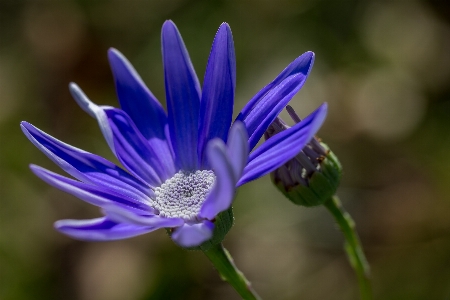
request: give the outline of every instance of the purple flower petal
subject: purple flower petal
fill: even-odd
[[[212,139],[217,137],[226,142],[228,132],[232,119],[236,81],[236,69],[233,38],[230,28],[227,23],[223,23],[218,30],[214,40],[209,58],[204,80],[200,108],[199,135],[198,145],[199,161],[203,163],[207,143]]]
[[[287,66],[275,79],[256,94],[245,106],[241,111],[239,115],[245,118],[254,108],[257,104],[265,95],[269,91],[280,83],[289,76],[294,75],[299,73],[303,74],[307,77],[313,65],[314,61],[314,53],[309,51],[298,57]]]
[[[215,218],[217,214],[229,208],[233,200],[235,193],[235,186],[237,179],[234,175],[234,171],[233,166],[228,157],[227,150],[222,140],[218,139],[214,139],[208,143],[207,153],[209,162],[216,176],[216,179],[211,191],[204,202],[200,211],[199,216],[211,220]]]
[[[195,170],[197,167],[197,144],[199,111],[200,101],[200,86],[188,54],[182,39],[175,25],[172,21],[166,21],[163,26],[162,31],[162,46],[164,69],[166,94],[170,132],[172,144],[177,162],[179,167],[185,170]]]
[[[99,106],[93,103],[75,83],[69,83],[69,90],[73,97],[80,107],[92,117],[96,119],[99,125],[101,131],[108,145],[113,152],[115,152],[114,148],[114,144],[113,140],[112,133],[106,114],[104,111],[105,108],[113,108],[110,106]]]
[[[163,108],[156,98],[143,82],[141,78],[130,63],[118,50],[111,48],[108,52],[108,56],[115,81],[117,95],[119,99],[121,108],[128,114],[144,137],[148,140],[155,138],[165,141],[166,137],[165,129],[167,126],[167,117]]]
[[[103,211],[108,218],[109,219],[115,222],[122,223],[126,223],[138,225],[143,226],[150,226],[156,228],[161,228],[166,227],[171,228],[180,226],[184,224],[184,220],[180,218],[161,218],[160,216],[150,215],[140,215],[132,212],[124,208],[118,207],[113,205],[103,206]]]
[[[150,226],[154,228],[162,228],[164,227],[171,228],[180,226],[184,224],[184,220],[180,218],[163,218],[156,215],[147,215],[143,216],[130,211],[123,208],[111,205],[103,206],[103,211],[106,216],[111,220],[120,223],[126,223],[143,226]]]
[[[291,75],[267,93],[266,96],[261,99],[258,104],[243,121],[245,123],[249,136],[249,145],[250,149],[254,148],[268,127],[301,87],[305,79],[302,75]]]
[[[140,235],[156,230],[157,229],[152,227],[138,226],[131,224],[119,223],[112,221],[105,217],[87,220],[62,220],[55,222],[55,228],[59,231],[74,238],[87,241],[110,241],[128,238]]]
[[[151,190],[149,186],[129,174],[109,161],[99,156],[87,152],[64,143],[43,132],[27,122],[22,122],[21,127],[24,133],[32,143],[60,167],[65,171],[76,178],[86,183],[90,183],[110,189],[113,191],[120,193],[124,190],[133,190],[135,194],[148,195]]]
[[[199,246],[204,242],[212,238],[214,228],[214,224],[207,220],[206,220],[201,223],[191,224],[185,224],[174,231],[172,235],[172,239],[179,245],[186,248]]]
[[[168,125],[167,115],[161,105],[144,83],[127,59],[116,49],[111,49],[107,52],[115,80],[116,89],[121,107],[129,116],[142,134],[149,142],[157,153],[160,160],[166,165],[173,165],[173,153]]]
[[[237,185],[239,186],[262,176],[274,170],[299,153],[304,147],[313,137],[320,127],[325,119],[327,111],[327,104],[325,103],[299,123],[288,129],[275,135],[262,144],[260,147],[250,154],[249,161],[240,180]]]
[[[158,185],[164,181],[175,173],[173,157],[171,147],[164,138],[161,140],[155,136],[147,142],[128,115],[124,112],[109,106],[98,106],[89,100],[79,87],[72,82],[69,87],[74,98],[81,107],[98,121],[101,130],[109,146],[113,152],[126,167],[141,179],[153,186]],[[143,166],[141,159],[151,165],[148,168]],[[138,160],[133,163],[134,157]],[[132,152],[135,152],[133,157]]]
[[[248,141],[248,137],[246,129],[242,122],[236,121],[232,126],[230,130],[227,145],[227,153],[233,168],[235,178],[240,178],[248,160],[249,152]]]
[[[132,190],[123,190],[121,194],[115,193],[110,189],[80,182],[60,175],[35,165],[30,165],[31,170],[41,179],[49,184],[82,200],[93,205],[100,207],[113,204],[141,213],[149,212],[153,210],[149,205],[150,203],[149,198],[137,194]]]
[[[112,132],[115,153],[122,164],[135,175],[153,186],[158,186],[175,173],[175,167],[170,152],[165,154],[151,143],[148,143],[136,127],[133,122],[127,114],[121,110],[117,109],[104,109]]]
[[[285,69],[269,84],[254,96],[242,110],[236,120],[243,121],[246,126],[249,137],[249,141],[250,149],[253,149],[268,127],[292,98],[301,88],[305,82],[314,62],[314,54],[311,52],[306,52],[295,60]]]

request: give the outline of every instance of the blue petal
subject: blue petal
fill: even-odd
[[[209,58],[204,80],[200,108],[199,135],[198,147],[199,157],[199,161],[203,162],[207,143],[212,139],[217,137],[226,142],[229,127],[232,119],[236,80],[236,69],[234,49],[232,34],[228,24],[223,23],[220,27],[215,37]]]
[[[129,116],[142,134],[149,142],[153,147],[162,163],[169,166],[173,165],[173,153],[168,125],[167,115],[161,105],[144,83],[127,59],[116,49],[111,49],[107,52],[115,80],[116,89],[121,107]]]
[[[172,234],[172,238],[176,243],[182,247],[186,247],[186,248],[199,246],[204,242],[212,238],[213,235],[214,225],[211,221],[206,220],[201,223],[191,224],[185,224],[181,227],[177,228]]]
[[[250,113],[243,121],[249,133],[249,144],[250,150],[254,148],[268,127],[297,92],[300,89],[305,78],[300,75],[291,75],[274,88],[267,93]]]
[[[198,124],[200,100],[200,86],[188,54],[182,39],[175,25],[172,21],[166,21],[163,26],[162,31],[162,46],[164,69],[166,94],[168,113],[170,134],[177,164],[177,166],[185,170],[193,170],[197,169],[197,148]]]
[[[314,62],[314,54],[311,52],[306,52],[295,60],[285,69],[269,84],[254,96],[242,110],[238,116],[237,120],[243,121],[246,126],[249,137],[249,141],[250,149],[253,149],[260,139],[269,125],[273,122],[278,115],[291,99],[301,88],[305,82]]]
[[[124,190],[133,190],[135,194],[148,195],[151,190],[149,186],[129,174],[109,161],[99,156],[87,152],[64,143],[39,130],[32,125],[26,122],[22,122],[21,127],[24,133],[32,143],[55,163],[65,171],[74,177],[84,182],[93,184],[104,187],[113,191],[120,193]]]
[[[143,82],[141,78],[130,63],[118,50],[111,48],[108,52],[108,56],[114,77],[115,81],[117,95],[119,99],[121,107],[131,118],[144,137],[148,140],[155,138],[159,140],[166,140],[167,115],[161,105],[155,97]]]
[[[184,224],[184,220],[180,218],[164,218],[154,215],[145,215],[145,216],[137,214],[125,209],[115,206],[104,206],[103,209],[104,214],[111,220],[121,223],[126,223],[143,226],[150,226],[154,228],[169,228],[178,227]]]
[[[159,186],[176,172],[170,152],[166,154],[152,144],[154,143],[148,143],[139,131],[126,113],[118,109],[104,109],[112,132],[115,153],[122,164],[135,175],[153,186]]]
[[[249,154],[248,140],[248,136],[245,127],[241,121],[235,121],[231,128],[228,139],[227,146],[227,153],[233,168],[235,178],[237,179],[241,177],[243,169],[244,169],[247,163]]]
[[[30,165],[31,170],[40,178],[49,184],[82,200],[93,205],[101,207],[112,204],[137,212],[141,214],[145,213],[149,213],[153,210],[149,205],[150,203],[149,198],[136,194],[131,190],[123,190],[121,194],[119,194],[106,188],[80,182],[60,175],[35,165]]]
[[[105,217],[87,220],[62,220],[55,222],[55,228],[59,231],[74,238],[87,241],[108,241],[124,239],[144,234],[156,230],[157,228],[142,226],[138,226],[131,224],[119,223],[112,221]]]
[[[243,175],[239,181],[238,186],[263,176],[276,169],[298,154],[311,139],[321,126],[325,119],[327,111],[327,105],[325,102],[315,111],[299,123],[288,129],[275,135],[262,144],[260,147],[250,154],[249,161],[244,171]]]
[[[136,175],[148,183],[154,186],[159,185],[175,173],[175,168],[173,158],[173,154],[170,143],[163,137],[160,139],[155,135],[147,142],[128,115],[124,112],[109,106],[98,106],[89,100],[79,87],[75,84],[71,83],[69,88],[74,98],[81,107],[92,116],[97,119],[100,128],[109,146],[115,155]],[[142,159],[151,165],[147,168],[141,165]],[[134,158],[131,152],[136,152]],[[136,157],[136,162],[132,162]]]
[[[228,156],[226,147],[222,140],[218,139],[214,139],[208,143],[207,153],[209,162],[216,176],[216,179],[211,191],[203,204],[199,213],[200,217],[212,220],[215,218],[217,214],[228,209],[231,205],[235,194],[235,187],[237,179],[234,175],[235,172]]]
[[[99,106],[90,101],[89,99],[78,86],[74,83],[69,83],[69,90],[73,97],[80,107],[92,117],[97,120],[101,131],[108,145],[113,152],[115,152],[114,148],[114,144],[113,140],[112,133],[107,117],[104,111],[105,108],[113,108],[109,106]]]

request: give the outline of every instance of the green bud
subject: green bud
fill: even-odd
[[[309,207],[321,205],[328,200],[335,194],[340,182],[342,172],[342,168],[339,161],[326,144],[322,143],[314,137],[304,148],[299,154],[271,173],[271,178],[276,187],[290,200],[295,204]],[[266,139],[290,127],[282,120],[278,117],[270,126],[265,134]],[[287,110],[295,122],[300,122],[300,119],[292,108],[288,105]]]
[[[284,166],[271,173],[271,178],[276,187],[290,200],[295,204],[309,207],[320,205],[331,198],[335,194],[340,182],[342,172],[340,163],[336,156],[329,149],[326,144],[320,143],[321,146],[328,150],[327,153],[320,162],[318,170],[312,173],[312,175],[305,177],[303,181],[298,181],[293,184],[287,184],[277,175],[281,172],[289,172],[288,168]]]

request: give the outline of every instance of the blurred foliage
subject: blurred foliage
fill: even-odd
[[[159,39],[161,24],[167,19],[174,20],[182,34],[201,80],[212,40],[220,22],[227,21],[233,30],[237,59],[237,90],[235,112],[239,111],[250,97],[277,75],[288,63],[307,50],[317,53],[315,67],[303,89],[290,103],[304,117],[325,100],[330,106],[328,119],[319,134],[338,156],[344,167],[343,181],[339,193],[356,222],[371,265],[376,299],[450,299],[450,163],[450,6],[445,1],[305,0],[235,0],[219,1],[181,0],[130,1],[84,0],[50,1],[0,0],[0,299],[109,299],[238,299],[237,294],[220,279],[202,253],[182,250],[174,245],[162,230],[129,240],[106,243],[86,243],[70,239],[53,230],[52,223],[61,218],[87,218],[99,215],[96,209],[39,181],[28,169],[29,162],[56,170],[52,163],[26,140],[18,126],[20,120],[26,120],[61,140],[91,152],[113,159],[93,119],[83,112],[70,97],[67,86],[70,81],[77,82],[94,102],[117,105],[105,51],[112,45],[129,58],[155,95],[164,103],[164,89]],[[268,178],[263,178],[240,189],[235,205],[236,224],[224,242],[238,264],[264,299],[357,299],[356,280],[342,250],[342,237],[324,208],[296,208],[271,186]]]

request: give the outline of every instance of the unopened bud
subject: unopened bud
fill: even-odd
[[[314,137],[296,156],[271,173],[271,179],[278,189],[290,200],[297,205],[310,206],[315,206],[320,205],[331,198],[335,194],[340,182],[342,171],[341,165],[339,161],[326,144],[322,143],[318,138]],[[272,136],[290,127],[281,119],[277,118],[269,127],[265,133],[265,138],[268,139]],[[296,123],[300,122],[300,119],[291,106],[287,106],[287,110],[291,117]]]

